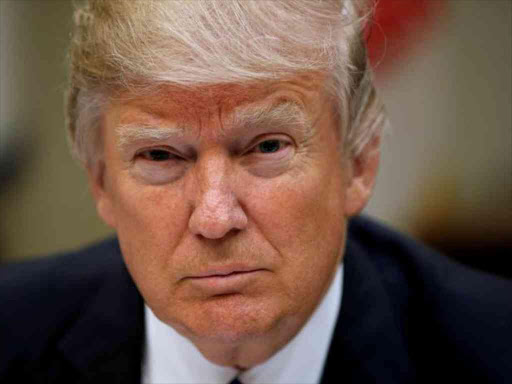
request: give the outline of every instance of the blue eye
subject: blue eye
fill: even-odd
[[[257,145],[258,150],[262,153],[272,153],[276,152],[280,150],[282,146],[282,144],[280,140],[266,140],[264,141],[263,141]]]

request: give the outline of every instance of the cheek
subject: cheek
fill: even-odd
[[[188,227],[187,216],[187,207],[176,188],[172,189],[161,186],[143,186],[128,182],[118,182],[114,192],[115,210],[117,225],[116,231],[119,238],[125,260],[129,270],[142,291],[151,288],[161,289],[159,280],[168,280],[162,271],[173,271],[169,266],[172,255]],[[161,284],[168,284],[163,281]]]
[[[344,189],[340,170],[322,170],[320,172],[298,173],[294,176],[287,177],[278,182],[263,180],[244,183],[244,187],[250,192],[244,199],[251,217],[268,237],[278,241],[280,245],[295,247],[301,244],[307,247],[310,242],[316,242],[319,232],[328,237],[330,232],[339,233],[339,229],[344,220],[343,212],[344,196]],[[292,241],[300,239],[305,241]]]
[[[134,184],[127,182],[118,184],[118,189],[116,192],[114,208],[118,219],[118,232],[128,232],[136,238],[167,236],[174,232],[182,227],[182,220],[180,220],[185,214],[186,207],[183,203],[179,195],[179,190],[162,187],[148,186]]]
[[[299,174],[280,183],[267,182],[251,186],[247,206],[253,220],[265,239],[280,253],[283,259],[282,274],[290,292],[300,292],[307,296],[308,292],[303,291],[315,287],[319,289],[329,279],[339,259],[343,247],[345,227],[345,219],[343,215],[344,193],[341,170],[333,168],[321,168],[323,171]]]

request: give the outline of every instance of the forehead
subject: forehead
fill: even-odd
[[[136,95],[126,92],[115,98],[111,104],[114,108],[121,109],[119,124],[129,123],[132,118],[143,115],[161,120],[184,121],[216,115],[228,116],[239,110],[259,108],[263,109],[286,102],[294,104],[309,114],[315,114],[325,101],[323,76],[309,74],[278,81],[260,83],[236,84],[221,84],[190,87],[179,87],[171,85],[161,86],[151,93],[142,95]]]

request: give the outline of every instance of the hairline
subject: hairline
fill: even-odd
[[[115,72],[115,76],[107,77],[103,76],[103,69],[95,67],[95,63],[87,54],[87,45],[81,48],[82,43],[88,41],[79,39],[96,35],[82,35],[80,31],[86,31],[94,20],[94,16],[88,6],[75,11],[75,49],[71,51],[72,57],[72,72],[68,104],[68,126],[74,153],[83,165],[88,166],[102,160],[103,154],[101,143],[101,119],[106,108],[98,101],[103,97],[105,104],[121,89],[143,93],[163,84],[173,84],[187,88],[206,85],[243,84],[245,80],[260,82],[279,81],[288,75],[299,74],[295,70],[324,72],[328,79],[325,87],[337,120],[334,124],[346,152],[355,156],[380,128],[375,119],[378,112],[373,102],[370,106],[362,105],[360,109],[354,111],[351,105],[359,105],[357,100],[365,99],[359,96],[375,91],[371,83],[367,89],[359,92],[358,70],[367,71],[359,66],[360,60],[353,61],[356,52],[360,52],[357,34],[360,27],[371,13],[369,8],[365,8],[364,1],[360,4],[356,4],[359,0],[343,0],[342,16],[348,18],[347,22],[338,20],[335,25],[342,27],[345,41],[330,39],[325,42],[335,44],[323,47],[326,61],[319,65],[314,60],[305,64],[304,60],[293,61],[298,55],[278,57],[283,60],[267,71],[255,72],[249,67],[244,67],[238,72],[232,72],[230,66],[223,67],[218,76],[213,78],[205,75],[213,67],[203,68],[203,72],[194,72],[198,77],[191,77],[180,69],[188,69],[179,62],[178,74],[173,77],[163,73],[144,72],[153,80],[145,84],[138,83],[141,77],[130,77],[130,73],[135,74],[137,69],[144,69],[134,62],[122,66],[127,72],[122,76]],[[82,106],[77,106],[77,99],[84,99]],[[84,122],[78,122],[85,114]],[[311,39],[304,44],[311,44]],[[155,63],[148,61],[147,65]],[[89,108],[93,113],[88,113]]]

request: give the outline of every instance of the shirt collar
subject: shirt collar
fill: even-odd
[[[339,265],[334,278],[326,294],[301,331],[284,347],[265,362],[242,373],[238,376],[240,381],[246,384],[269,382],[278,384],[299,383],[319,383],[341,304],[343,281],[343,265]],[[190,341],[162,322],[155,316],[149,307],[145,306],[146,340],[146,357],[143,369],[143,383],[203,383],[222,384],[229,383],[239,372],[234,368],[218,366],[207,360]]]

